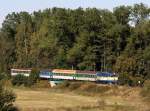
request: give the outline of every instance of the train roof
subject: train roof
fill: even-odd
[[[57,69],[53,69],[52,72],[55,73],[60,73],[73,74],[77,73],[78,74],[96,74],[96,72],[94,71],[90,71],[84,70],[86,71],[78,70],[71,70]]]
[[[76,73],[79,74],[96,74],[96,71],[90,71],[86,70],[84,71],[80,70],[76,70]]]
[[[76,70],[70,70],[58,69],[53,69],[52,72],[55,73],[62,73],[71,74],[75,74],[76,72]]]
[[[39,71],[44,71],[42,72],[46,71],[44,72],[48,71],[51,72],[53,70],[51,69],[43,69]]]
[[[32,70],[32,68],[13,68],[10,70]]]
[[[97,72],[96,75],[99,76],[110,76],[117,75],[115,73],[105,72]]]

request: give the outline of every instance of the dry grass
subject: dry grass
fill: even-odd
[[[140,89],[138,88],[133,88],[135,89],[124,87],[118,87],[120,88],[116,88],[116,90],[110,90],[104,95],[90,96],[78,94],[74,92],[66,91],[59,92],[48,89],[34,89],[34,90],[23,88],[14,88],[15,93],[16,91],[17,96],[17,100],[15,104],[23,111],[150,111],[149,106],[144,103],[139,95]]]
[[[50,92],[47,90],[39,91],[27,90],[15,89],[14,91],[16,92],[17,96],[17,98],[16,105],[23,110],[32,109],[36,110],[41,109],[57,109],[61,107],[74,107],[82,105],[85,106],[83,105],[88,105],[96,103],[96,102],[95,98],[90,97],[86,97],[74,94],[69,94],[71,93],[66,94],[62,94],[58,93]]]

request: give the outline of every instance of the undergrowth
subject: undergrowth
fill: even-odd
[[[57,90],[61,91],[59,90],[64,91],[70,91],[75,92],[79,94],[86,95],[91,95],[93,96],[99,94],[103,94],[108,91],[112,89],[110,86],[104,85],[98,85],[94,83],[88,82],[69,82],[67,81],[63,82],[64,83],[58,85],[51,89],[54,89],[55,91]]]

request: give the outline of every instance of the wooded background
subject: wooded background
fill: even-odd
[[[106,71],[110,71],[118,73],[122,77],[124,82],[128,82],[134,80],[145,80],[150,78],[150,9],[147,5],[140,3],[142,4],[136,4],[133,6],[121,6],[114,8],[113,12],[105,9],[101,9],[91,8],[84,9],[80,8],[76,9],[71,9],[55,8],[36,11],[31,14],[27,12],[14,13],[8,14],[4,21],[0,30],[0,72],[4,72],[8,73],[12,67],[21,68],[50,68],[58,68],[87,70]]]

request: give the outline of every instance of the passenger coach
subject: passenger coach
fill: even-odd
[[[118,79],[118,75],[114,73],[102,72],[97,72],[96,74],[97,78],[97,82],[106,83],[117,83]]]
[[[25,76],[29,76],[31,73],[32,69],[30,68],[24,68],[20,69],[15,68],[11,69],[11,76],[15,76],[20,74]]]

